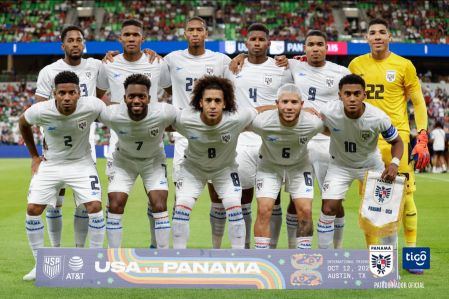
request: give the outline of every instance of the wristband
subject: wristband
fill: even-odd
[[[393,157],[393,158],[390,163],[392,164],[396,164],[394,165],[399,166],[400,162],[400,159],[396,157]]]

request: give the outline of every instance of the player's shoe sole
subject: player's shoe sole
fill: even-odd
[[[26,281],[32,281],[36,279],[36,267],[34,267],[29,273],[24,276],[23,275],[23,280]]]
[[[423,269],[406,269],[408,273],[409,272],[410,274],[419,275],[423,275],[424,273]]]

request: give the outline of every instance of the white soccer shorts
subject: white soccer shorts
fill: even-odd
[[[380,159],[375,166],[368,168],[360,168],[360,169],[341,166],[331,160],[328,169],[324,182],[322,192],[322,199],[332,199],[337,200],[344,199],[345,195],[351,184],[354,180],[358,180],[363,182],[366,171],[371,170],[376,171],[383,172],[384,168],[384,164]]]
[[[175,183],[178,181],[180,170],[181,172],[181,164],[182,164],[184,160],[185,150],[187,148],[188,144],[188,140],[177,132],[174,132],[173,135],[175,143],[174,148],[173,167],[173,171],[172,178]]]
[[[114,155],[111,171],[109,178],[108,193],[115,192],[121,192],[129,194],[136,180],[137,176],[141,176],[144,186],[147,192],[154,190],[168,190],[166,160],[162,158],[150,159],[139,159],[126,157],[116,152]]]
[[[210,179],[220,199],[224,201],[231,200],[241,199],[241,189],[239,177],[237,170],[237,165],[224,168],[214,172],[204,172],[186,161],[183,162],[176,186],[176,199],[182,201],[186,199],[190,201],[199,197],[204,188],[204,187],[208,180]]]
[[[313,139],[309,141],[307,146],[309,159],[312,164],[313,170],[319,186],[321,191],[323,184],[326,174],[330,160],[329,147],[330,143],[330,139]]]
[[[28,196],[28,204],[49,205],[55,207],[58,193],[65,185],[73,189],[76,206],[93,201],[101,201],[101,187],[97,171],[94,164],[90,156],[81,159],[60,161],[42,161],[37,172],[31,179]]]
[[[237,145],[237,152],[236,161],[238,165],[238,171],[241,181],[241,186],[243,190],[253,188],[255,185],[257,166],[259,159],[259,146]]]
[[[259,198],[263,197],[276,199],[281,188],[285,178],[285,191],[290,193],[292,198],[295,199],[302,198],[313,199],[314,192],[313,187],[313,178],[312,167],[309,163],[305,165],[284,166],[268,164],[262,162],[258,167],[256,177],[256,197]]]

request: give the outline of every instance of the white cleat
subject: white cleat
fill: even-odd
[[[23,280],[26,281],[32,281],[36,279],[36,267],[34,267],[29,273],[24,276],[23,275]]]

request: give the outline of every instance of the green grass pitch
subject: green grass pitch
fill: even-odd
[[[449,236],[448,222],[449,208],[449,174],[417,174],[417,190],[415,198],[419,214],[419,222],[418,245],[431,248],[431,269],[421,276],[413,276],[400,269],[401,280],[410,288],[375,290],[275,290],[251,290],[149,289],[82,289],[38,288],[31,282],[22,282],[22,276],[28,272],[34,264],[27,240],[24,225],[26,198],[30,176],[30,159],[0,159],[0,229],[1,233],[0,244],[0,298],[104,298],[109,297],[144,298],[234,298],[238,296],[242,298],[304,298],[308,297],[331,298],[339,297],[348,298],[413,298],[427,296],[427,298],[448,298]],[[147,247],[149,243],[148,221],[146,214],[146,200],[140,178],[134,188],[125,211],[124,224],[123,247]],[[191,234],[188,246],[192,248],[211,248],[209,217],[209,199],[204,191],[194,208],[191,217]],[[353,184],[345,202],[346,214],[346,221],[344,243],[345,248],[365,248],[364,238],[357,224],[357,217],[359,201],[357,194],[357,184]],[[64,221],[62,246],[69,247],[73,245],[73,214],[74,206],[70,190],[66,196],[63,209]],[[106,198],[107,180],[104,174],[105,160],[99,158],[98,167],[103,189],[103,204]],[[278,248],[287,248],[287,241],[284,221]],[[319,216],[320,201],[316,195],[314,203],[313,215],[315,223]],[[174,190],[171,185],[168,207],[170,212],[173,205]],[[288,196],[284,193],[282,207],[285,214]],[[229,243],[226,236],[222,247],[229,248]],[[253,222],[255,219],[256,203],[253,201]],[[402,232],[399,243],[403,244]],[[169,159],[169,168],[171,171],[171,159]],[[402,265],[401,255],[398,265]],[[412,288],[417,285],[425,288]],[[315,236],[314,249],[317,244]]]

